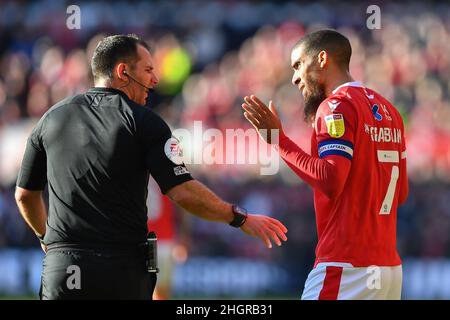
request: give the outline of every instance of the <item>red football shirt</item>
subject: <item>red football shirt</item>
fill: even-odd
[[[318,244],[316,250],[316,264],[322,262],[347,262],[358,268],[372,265],[391,266],[402,264],[396,249],[396,232],[397,208],[406,198],[408,191],[408,185],[406,173],[406,154],[403,123],[400,114],[387,100],[372,90],[362,87],[357,81],[343,85],[334,90],[332,95],[322,102],[317,111],[315,120],[311,146],[311,156],[306,155],[287,138],[281,138],[279,147],[281,155],[292,169],[314,187],[314,199],[318,237]],[[331,172],[345,167],[350,168],[345,176]],[[330,186],[340,186],[337,192],[323,192]],[[319,184],[312,180],[315,176],[323,178]],[[331,177],[336,177],[342,181],[332,181]]]

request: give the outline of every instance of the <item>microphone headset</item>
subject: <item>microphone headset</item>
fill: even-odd
[[[154,90],[150,87],[148,87],[144,85],[129,74],[128,74],[126,70],[123,70],[122,74],[123,72],[123,74],[128,76],[131,79],[147,90]]]

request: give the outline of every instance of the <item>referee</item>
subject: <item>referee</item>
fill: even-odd
[[[91,63],[95,86],[85,93],[64,99],[49,109],[40,120],[29,137],[17,182],[16,200],[22,216],[38,237],[45,252],[40,299],[151,299],[156,281],[156,274],[147,272],[147,215],[146,200],[149,174],[155,179],[162,192],[186,210],[204,219],[229,224],[252,236],[259,237],[270,249],[272,241],[280,246],[288,229],[277,220],[261,215],[247,214],[245,210],[222,200],[201,183],[193,179],[181,159],[177,140],[172,137],[168,125],[150,109],[144,107],[148,92],[158,83],[148,45],[135,35],[117,35],[104,38],[96,47]],[[48,215],[44,204],[42,192],[47,183],[49,194]]]

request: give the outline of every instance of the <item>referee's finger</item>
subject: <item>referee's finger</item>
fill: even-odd
[[[269,220],[270,225],[272,230],[275,231],[279,238],[280,238],[284,241],[287,241],[287,237],[283,231],[280,225],[275,223],[274,222]]]
[[[281,243],[280,239],[275,231],[270,228],[266,229],[266,235],[267,233],[269,237],[279,246],[281,246],[282,243]]]
[[[257,231],[258,236],[265,244],[268,249],[272,248],[272,244],[270,240],[265,231],[264,227],[259,227]]]
[[[270,217],[266,217],[270,220],[269,221],[276,225],[285,233],[289,232],[288,231],[288,230],[285,225],[278,220]]]

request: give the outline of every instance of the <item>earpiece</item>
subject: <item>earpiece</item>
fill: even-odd
[[[140,82],[130,75],[129,75],[125,69],[124,71],[123,69],[122,74],[127,75],[128,79],[129,78],[140,85],[141,86],[147,90],[151,90],[153,88],[149,87],[148,87],[144,85]]]

